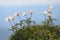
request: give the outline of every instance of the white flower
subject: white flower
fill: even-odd
[[[13,16],[10,16],[6,17],[5,21],[8,21],[6,22],[13,20],[15,18]]]
[[[51,12],[53,10],[53,6],[51,6],[48,8],[48,12]]]
[[[23,16],[26,16],[28,14],[25,12],[24,11]]]
[[[19,12],[15,12],[15,16],[14,14],[15,18],[17,16],[19,16]]]
[[[53,8],[53,6],[51,6],[48,8],[52,10]]]
[[[46,15],[47,13],[46,9],[45,11],[44,9],[43,14]]]
[[[33,14],[34,11],[32,10],[30,10],[30,14]]]
[[[6,17],[5,21],[8,21],[6,22],[10,21],[9,17]]]
[[[14,18],[14,16],[9,16],[10,20],[13,20]]]
[[[48,12],[52,12],[52,9],[48,9]]]

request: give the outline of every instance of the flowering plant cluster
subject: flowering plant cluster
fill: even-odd
[[[18,29],[19,29],[23,27],[24,26],[25,26],[29,27],[31,24],[32,23],[36,23],[33,21],[31,21],[32,16],[33,12],[35,11],[31,10],[29,12],[31,15],[28,19],[27,14],[27,12],[24,12],[22,15],[26,17],[26,20],[20,20],[20,13],[18,12],[14,12],[16,13],[12,16],[10,16],[6,17],[5,21],[10,22],[11,26],[11,29],[8,30],[12,30],[14,34]],[[15,23],[15,17],[18,17],[20,21],[19,23]],[[13,24],[12,25],[12,23],[13,23]]]
[[[29,11],[30,15],[29,19],[27,16],[27,12],[24,12],[23,15],[24,16],[27,18],[23,20],[20,20],[20,17],[19,12],[14,12],[16,13],[12,16],[10,16],[6,17],[5,21],[10,22],[11,26],[11,29],[8,30],[12,30],[14,34],[11,35],[9,39],[10,40],[60,40],[60,27],[58,26],[54,26],[53,21],[57,19],[53,19],[52,16],[52,14],[53,6],[49,6],[48,10],[44,10],[43,13],[43,14],[45,18],[45,22],[44,20],[43,25],[39,25],[35,23],[37,22],[31,20],[32,16],[34,12],[35,11],[31,10]],[[20,21],[19,23],[15,23],[15,19],[13,18],[18,17]],[[14,24],[12,24],[13,21]],[[31,24],[32,24],[32,25],[31,26]]]

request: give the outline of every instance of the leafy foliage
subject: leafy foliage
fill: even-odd
[[[35,25],[34,26],[26,27],[21,28],[23,29],[18,29],[18,31],[16,31],[12,36],[11,34],[10,40],[60,40],[60,27],[57,26],[47,27],[44,25],[45,26]]]

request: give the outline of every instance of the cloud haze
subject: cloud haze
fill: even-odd
[[[60,0],[0,0],[0,5],[3,6],[22,6],[35,5],[39,5],[52,4],[60,4]]]

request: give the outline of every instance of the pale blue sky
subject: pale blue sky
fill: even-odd
[[[56,18],[58,20],[54,22],[55,24],[60,25],[60,0],[28,0],[30,1],[26,0],[0,0],[0,32],[1,30],[0,36],[0,40],[8,40],[8,37],[10,33],[11,32],[7,30],[11,27],[10,26],[9,22],[5,22],[5,18],[8,16],[10,16],[14,14],[14,12],[19,11],[20,13],[20,15],[21,19],[25,19],[24,18],[22,15],[23,12],[25,11],[29,12],[28,11],[32,9],[34,10],[33,18],[31,19],[33,20],[40,24],[44,19],[44,17],[42,13],[44,12],[42,11],[46,9],[46,11],[51,4],[54,8],[53,11],[53,18]]]

